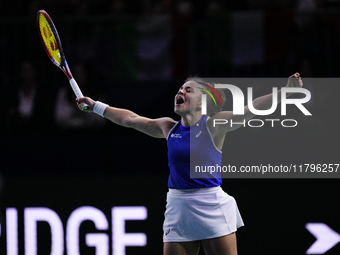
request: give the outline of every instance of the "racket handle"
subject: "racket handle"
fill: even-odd
[[[79,98],[84,97],[77,83],[74,78],[71,78],[69,81],[70,84],[73,90],[73,91],[77,98]],[[83,106],[82,110],[84,110],[88,109],[88,105],[84,103]]]

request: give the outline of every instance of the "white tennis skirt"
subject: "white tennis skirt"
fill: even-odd
[[[210,187],[212,188],[190,189],[186,190],[170,189],[167,195],[167,202],[163,227],[163,242],[183,242],[207,239],[224,236],[235,232],[239,227],[244,226],[244,224],[234,198],[223,191],[221,187]]]

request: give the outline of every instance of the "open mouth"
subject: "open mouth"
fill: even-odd
[[[183,104],[184,103],[184,99],[180,97],[177,97],[176,102],[177,105]]]

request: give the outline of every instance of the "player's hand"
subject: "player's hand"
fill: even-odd
[[[81,97],[83,98],[76,99],[76,103],[77,103],[79,109],[82,110],[83,106],[84,103],[88,105],[88,108],[85,110],[82,111],[89,112],[93,112],[93,108],[95,103],[95,101],[88,97]]]
[[[288,82],[286,86],[287,87],[294,87],[301,88],[303,85],[303,83],[299,73],[296,73],[292,75],[288,78]]]

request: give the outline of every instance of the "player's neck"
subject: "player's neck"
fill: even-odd
[[[201,114],[201,113],[196,112],[198,113],[194,114],[190,113],[184,116],[182,116],[181,120],[181,124],[186,127],[192,126],[193,125],[199,121],[202,115]]]

